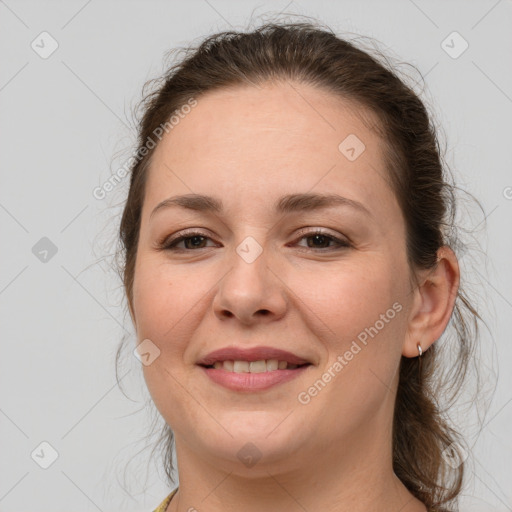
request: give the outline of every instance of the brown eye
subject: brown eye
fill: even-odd
[[[206,248],[206,244],[211,238],[202,233],[196,232],[191,232],[184,235],[182,235],[170,240],[168,238],[158,244],[159,248],[163,250],[176,251],[194,251],[194,250]],[[180,248],[177,244],[183,244]]]
[[[346,248],[350,247],[350,243],[346,241],[333,236],[322,231],[316,231],[308,233],[303,233],[299,240],[307,239],[307,248],[315,250],[325,251],[330,249],[332,250],[344,247]],[[333,243],[335,245],[328,245]]]
[[[308,247],[315,248],[324,248],[328,247],[328,245],[332,240],[332,238],[324,235],[318,234],[317,234],[306,237],[308,240]]]
[[[205,242],[207,238],[200,235],[196,235],[196,236],[187,237],[183,237],[182,240],[185,244],[185,248],[190,249],[204,248],[204,243]]]

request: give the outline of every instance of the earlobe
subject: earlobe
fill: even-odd
[[[401,354],[406,357],[419,357],[418,343],[423,353],[437,340],[441,337],[450,319],[456,300],[460,279],[460,271],[457,259],[454,252],[447,246],[442,246],[438,251],[438,258],[437,265],[423,274],[421,283],[415,291],[415,297],[410,316],[408,328]]]

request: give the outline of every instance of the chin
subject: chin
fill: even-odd
[[[228,442],[224,437],[220,443],[215,443],[213,439],[203,446],[205,458],[210,458],[211,462],[217,467],[221,466],[227,472],[231,472],[246,477],[268,477],[269,472],[273,474],[284,471],[288,464],[291,468],[297,465],[292,463],[291,457],[300,454],[300,446],[291,432],[282,437],[278,433],[274,438],[274,433],[267,437],[258,433],[259,437],[254,437],[252,432],[248,430],[247,435],[239,432],[234,438],[230,437]]]
[[[300,423],[296,417],[296,413],[290,415],[291,409],[282,407],[270,410],[257,410],[255,405],[253,410],[241,410],[237,407],[229,410],[224,411],[221,415],[215,417],[236,439],[247,439],[245,438],[257,439],[263,442],[273,437],[288,436],[292,436],[294,431],[299,427]]]
[[[289,411],[265,411],[237,411],[217,417],[219,422],[232,436],[219,427],[219,436],[210,436],[209,441],[212,451],[220,449],[229,457],[241,450],[243,455],[244,445],[249,453],[253,449],[256,455],[261,451],[261,456],[265,455],[265,460],[276,460],[282,457],[288,457],[295,450],[299,449],[307,430],[305,422],[298,422],[298,418],[292,413],[288,418]]]

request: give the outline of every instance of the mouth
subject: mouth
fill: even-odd
[[[311,361],[287,351],[271,347],[265,347],[241,348],[232,346],[223,348],[210,353],[196,363],[212,382],[234,391],[243,392],[254,392],[267,390],[277,385],[283,384],[297,378],[309,367],[315,364]]]
[[[295,364],[287,362],[289,361],[274,359],[270,359],[266,360],[258,360],[254,361],[240,360],[233,360],[217,361],[210,365],[206,365],[200,364],[199,366],[210,369],[223,370],[234,373],[260,373],[271,372],[281,370],[295,370],[295,369],[311,365],[311,363]]]
[[[309,365],[313,362],[305,358],[288,351],[272,347],[261,346],[257,347],[247,348],[229,346],[211,352],[196,363],[206,368],[222,369],[230,372],[241,373],[260,373],[279,370],[294,369],[305,365]]]
[[[287,361],[269,360],[250,361],[236,360],[237,361],[228,360],[226,361],[218,361],[211,365],[199,365],[199,367],[205,375],[213,383],[219,385],[232,391],[250,393],[267,391],[275,386],[284,384],[298,378],[313,365],[309,363],[299,365],[295,364],[288,365]],[[282,368],[279,368],[279,363],[281,363]]]

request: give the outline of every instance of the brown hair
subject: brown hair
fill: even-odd
[[[310,23],[284,23],[270,22],[250,32],[225,31],[212,35],[195,47],[188,47],[186,56],[155,82],[156,89],[145,96],[141,104],[143,113],[139,128],[138,148],[140,153],[159,126],[163,126],[182,105],[206,92],[235,85],[258,85],[268,81],[289,80],[317,86],[376,114],[381,134],[385,141],[386,165],[389,179],[403,213],[406,224],[406,247],[412,278],[416,269],[434,269],[437,263],[437,250],[444,245],[453,245],[456,240],[454,187],[448,181],[435,129],[424,105],[415,92],[378,58],[337,36],[330,29]],[[478,321],[481,317],[459,287],[451,321],[455,334],[449,341],[454,362],[446,379],[441,379],[438,341],[420,358],[402,358],[393,425],[393,470],[409,491],[429,508],[454,507],[463,482],[464,462],[453,469],[444,456],[447,450],[460,446],[460,436],[449,424],[447,412],[440,404],[440,397],[454,399],[463,382],[478,333]],[[120,237],[123,259],[122,274],[126,295],[131,306],[137,248],[147,173],[154,150],[150,150],[132,165],[129,191],[120,225]],[[166,444],[165,472],[173,484],[172,470],[173,432],[167,424],[159,439]]]

